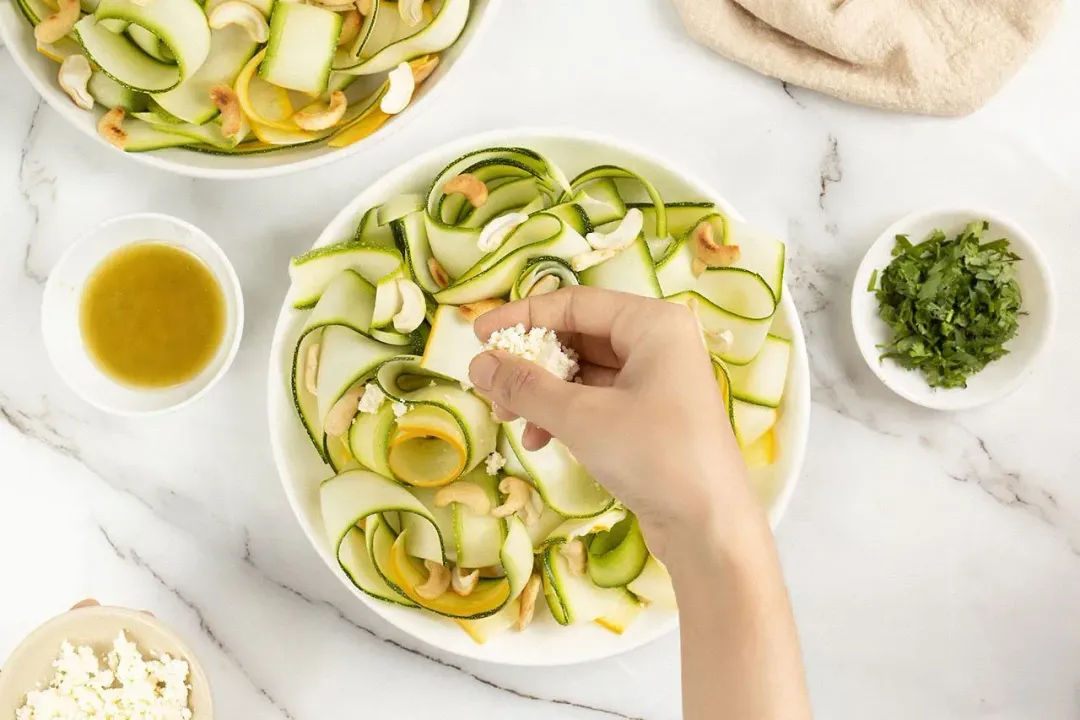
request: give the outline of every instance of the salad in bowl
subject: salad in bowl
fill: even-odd
[[[270,175],[316,165],[357,148],[401,122],[429,94],[494,10],[498,0],[13,0],[0,7],[0,28],[18,63],[49,103],[77,126],[111,146],[153,164],[186,174],[219,178]]]
[[[809,401],[806,357],[796,312],[783,288],[785,244],[750,227],[713,193],[636,151],[590,136],[546,131],[522,132],[476,138],[421,156],[365,192],[332,222],[313,249],[293,257],[289,269],[292,281],[276,330],[269,389],[272,441],[283,482],[302,525],[326,561],[355,594],[397,625],[438,646],[481,659],[523,664],[557,664],[610,655],[646,642],[674,626],[677,608],[667,571],[650,552],[634,515],[594,480],[561,442],[554,440],[540,450],[526,450],[524,420],[501,422],[468,381],[469,363],[485,347],[472,328],[479,315],[504,302],[576,285],[612,289],[687,305],[695,312],[713,361],[715,384],[702,390],[721,394],[747,463],[775,522],[791,494],[805,443]],[[491,345],[539,359],[568,379],[576,364],[552,332],[518,327],[497,332]]]

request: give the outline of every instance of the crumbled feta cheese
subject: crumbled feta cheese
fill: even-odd
[[[484,346],[484,351],[498,349],[537,363],[562,380],[572,380],[579,370],[578,355],[573,349],[563,347],[554,331],[539,326],[526,331],[522,323],[512,327],[494,331]]]
[[[359,401],[358,406],[358,410],[363,413],[370,414],[376,413],[387,398],[380,387],[372,383],[368,383],[365,387],[364,392]]]
[[[401,402],[395,402],[392,407],[392,410],[395,417],[399,419],[407,413],[409,409],[407,405]]]
[[[461,380],[459,383],[462,390],[466,392],[470,391],[475,387],[472,383],[467,380]]]
[[[485,468],[488,475],[494,476],[507,465],[507,461],[499,452],[495,451],[488,456],[485,462]]]
[[[56,673],[47,688],[27,693],[24,705],[16,711],[15,720],[66,720],[76,718],[100,718],[110,720],[191,720],[192,713],[188,705],[188,663],[165,654],[158,659],[146,659],[121,630],[106,658],[107,666],[103,668],[92,648],[84,646],[75,647],[65,640],[61,647],[60,656],[52,663]]]

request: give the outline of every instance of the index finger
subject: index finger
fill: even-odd
[[[640,296],[603,289],[580,286],[564,287],[552,293],[526,298],[500,306],[480,316],[474,324],[474,333],[485,342],[494,331],[522,324],[527,330],[537,326],[561,332],[601,337],[606,337],[644,326],[649,300]]]

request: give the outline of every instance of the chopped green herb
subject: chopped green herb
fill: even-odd
[[[867,290],[869,292],[874,292],[877,282],[878,274],[878,269],[874,268],[872,272],[868,285]]]
[[[1016,335],[1022,300],[1020,287],[1015,279],[1015,264],[1020,258],[1010,251],[1007,238],[981,244],[981,238],[989,227],[989,222],[973,222],[954,239],[948,239],[942,231],[936,230],[922,243],[914,244],[904,235],[897,235],[892,260],[881,276],[880,285],[876,291],[880,316],[893,330],[892,340],[882,347],[882,359],[891,358],[907,369],[921,370],[931,388],[966,388],[967,379],[984,368],[987,364],[1008,354],[1005,344]],[[869,290],[875,290],[873,277]]]

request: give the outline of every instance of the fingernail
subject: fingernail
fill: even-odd
[[[469,373],[470,379],[474,386],[485,391],[489,390],[493,387],[497,370],[499,366],[499,361],[497,357],[490,353],[485,353],[476,357],[472,362],[470,366]]]

